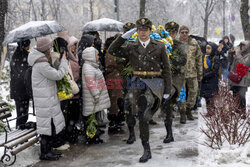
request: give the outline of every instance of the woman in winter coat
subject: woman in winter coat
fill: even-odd
[[[108,118],[110,122],[109,125],[109,132],[117,132],[121,131],[121,124],[124,113],[123,112],[123,86],[124,80],[121,75],[121,74],[123,70],[123,62],[121,58],[118,58],[111,55],[107,52],[106,53],[105,59],[106,63],[106,77],[108,90],[109,96],[111,100],[111,106],[109,109]],[[107,50],[112,42],[116,39],[115,37],[111,37],[106,40],[105,45],[105,50]]]
[[[99,68],[98,58],[99,60],[98,51],[93,47],[87,47],[82,53],[82,57],[84,61],[84,63],[82,69],[82,82],[83,90],[82,94],[83,100],[83,115],[86,119],[83,120],[88,120],[88,117],[95,113],[99,112],[110,107],[110,99],[107,90],[105,80],[101,71]],[[103,142],[99,137],[99,135],[96,135],[93,139],[94,141]],[[85,127],[86,129],[88,125],[86,123]]]
[[[247,89],[250,85],[250,72],[247,73],[238,84],[230,80],[229,79],[229,84],[232,86],[231,89],[234,93],[234,94],[238,94],[240,98],[240,104],[241,108],[245,108],[246,106],[246,101],[245,96]],[[241,50],[238,56],[237,54],[236,56],[231,67],[231,72],[235,72],[236,70],[236,65],[239,63],[241,63],[250,68],[250,41],[246,41],[245,43],[246,45],[245,49]]]
[[[36,110],[37,132],[41,136],[40,145],[41,151],[40,160],[58,160],[61,154],[52,150],[53,138],[61,132],[65,126],[65,122],[63,114],[60,107],[60,103],[59,99],[57,95],[57,88],[56,81],[61,80],[64,76],[68,67],[65,53],[62,57],[60,65],[58,70],[52,67],[51,62],[51,55],[52,47],[53,43],[51,39],[47,37],[37,39],[37,47],[32,49],[28,57],[28,62],[31,67],[32,65],[32,87],[33,93],[34,103]]]
[[[204,97],[206,101],[206,104],[209,105],[210,103],[211,97],[212,99],[214,95],[218,90],[218,85],[219,77],[218,73],[220,65],[220,60],[218,55],[216,55],[216,52],[217,48],[212,48],[212,46],[211,45],[207,45],[206,48],[206,52],[203,56],[203,78],[201,82],[201,92],[200,90],[201,97]],[[211,113],[207,107],[208,113],[209,116]]]
[[[26,41],[19,42],[14,54],[10,63],[10,69],[11,67],[10,76],[11,80],[10,81],[10,97],[15,100],[16,110],[17,115],[16,128],[19,128],[21,124],[22,125],[26,123],[28,119],[29,103],[29,99],[33,97],[28,93],[29,86],[32,87],[26,83],[25,82],[25,73],[29,66],[27,61],[29,52],[30,40],[24,40]]]
[[[75,143],[77,140],[78,136],[77,131],[75,125],[77,122],[79,118],[80,110],[80,101],[80,95],[79,93],[74,95],[71,99],[61,101],[61,106],[65,117],[66,127],[65,136],[67,141],[71,143]],[[69,67],[68,72],[69,70],[68,76],[77,83],[81,82],[79,79],[79,65],[77,52],[78,44],[78,39],[73,36],[72,36],[67,39],[68,45],[67,44],[68,55]],[[78,86],[79,88],[79,83]]]

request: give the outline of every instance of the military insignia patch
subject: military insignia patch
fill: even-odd
[[[144,25],[145,22],[145,19],[141,19],[141,21]]]

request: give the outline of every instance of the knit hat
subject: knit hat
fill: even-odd
[[[180,27],[179,33],[180,32],[183,30],[188,30],[189,32],[189,28],[187,26],[183,25]]]
[[[52,39],[51,39],[48,37],[41,37],[43,38],[39,38],[37,41],[37,45],[36,49],[41,52],[44,52],[50,49],[51,47],[52,49],[53,43]]]

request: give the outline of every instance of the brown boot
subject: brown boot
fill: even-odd
[[[182,124],[186,124],[186,118],[187,120],[186,115],[186,111],[185,110],[181,110],[180,113],[180,123]]]
[[[186,114],[187,116],[188,121],[189,120],[193,120],[198,119],[192,115],[191,109],[189,109],[187,108]]]

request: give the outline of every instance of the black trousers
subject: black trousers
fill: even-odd
[[[78,137],[77,131],[75,125],[79,119],[80,111],[80,103],[79,99],[69,99],[71,100],[67,100],[61,101],[61,108],[63,112],[65,119],[65,125],[66,123],[65,130],[65,140],[71,143],[75,143]]]
[[[65,144],[64,135],[65,137],[65,130],[63,130],[57,134],[56,135],[55,126],[53,122],[53,119],[51,119],[52,134],[51,136],[45,135],[40,135],[40,144],[41,154],[46,154],[50,152],[51,152],[52,148],[55,148],[60,146],[64,144]]]
[[[16,128],[17,128],[21,125],[26,123],[28,119],[29,105],[29,99],[24,99],[26,100],[15,100],[16,109],[17,117],[16,124]]]

